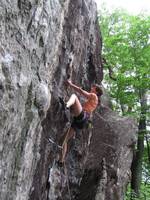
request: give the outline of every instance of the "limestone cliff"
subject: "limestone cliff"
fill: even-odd
[[[61,144],[61,141],[66,130],[69,125],[70,116],[65,112],[59,98],[67,99],[72,91],[67,91],[63,82],[70,76],[75,83],[81,85],[86,89],[89,89],[92,83],[100,83],[103,77],[102,70],[100,52],[101,54],[101,39],[96,14],[96,6],[93,0],[1,0],[0,5],[0,199],[5,200],[54,200],[59,199],[94,200],[122,200],[124,188],[129,179],[131,160],[132,162],[132,145],[136,140],[135,134],[136,128],[134,121],[127,118],[121,118],[104,105],[93,115],[93,120],[92,125],[83,131],[76,134],[76,138],[70,141],[70,147],[66,159],[65,167],[61,169],[56,165],[55,161],[59,151],[57,144]]]

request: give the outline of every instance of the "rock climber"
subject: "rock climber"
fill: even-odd
[[[74,89],[74,91],[83,96],[86,100],[83,104],[81,104],[79,99],[76,94],[72,94],[67,103],[66,104],[66,108],[68,109],[70,108],[73,115],[73,120],[71,124],[71,126],[68,130],[65,136],[65,138],[62,145],[62,152],[61,156],[59,160],[59,164],[62,165],[64,162],[67,151],[67,146],[68,142],[74,135],[77,129],[83,129],[87,123],[89,119],[91,114],[97,107],[100,102],[100,97],[103,93],[103,92],[100,86],[96,84],[94,85],[92,85],[90,92],[88,92],[84,90],[77,86],[78,85],[73,84],[71,80],[67,80],[66,84],[68,88],[69,86]]]

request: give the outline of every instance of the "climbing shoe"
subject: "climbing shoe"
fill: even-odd
[[[61,103],[63,111],[64,110],[66,110],[66,104],[61,96],[60,98],[59,96],[59,102]]]
[[[61,96],[60,98],[59,96],[59,100],[62,106],[62,110],[64,110],[65,114],[66,117],[69,122],[70,120],[70,108],[67,108],[66,104]]]

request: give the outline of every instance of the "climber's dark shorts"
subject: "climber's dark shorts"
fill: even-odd
[[[71,127],[76,130],[77,129],[83,129],[86,125],[88,122],[90,116],[87,112],[83,111],[82,111],[79,116],[75,117],[74,117],[72,122]]]

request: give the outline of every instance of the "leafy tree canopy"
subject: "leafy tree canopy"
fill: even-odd
[[[132,111],[132,115],[134,112],[138,115],[135,116],[139,116],[139,106],[140,100],[139,96],[141,90],[147,91],[150,86],[150,76],[149,78],[150,70],[150,16],[142,15],[138,16],[134,16],[130,15],[124,11],[116,10],[112,13],[108,13],[104,8],[99,17],[100,25],[102,33],[103,39],[103,55],[106,60],[108,64],[112,69],[117,80],[115,82],[109,79],[108,75],[105,76],[111,97],[115,99],[117,103],[114,107],[114,109],[119,110],[123,112],[123,114],[130,113],[127,111]],[[108,66],[104,65],[106,70]],[[120,108],[122,105],[122,110]]]
[[[131,192],[127,193],[126,199],[139,200],[144,199],[148,199],[150,196],[150,134],[147,128],[150,128],[150,124],[148,123],[150,118],[148,110],[149,110],[149,105],[148,97],[150,100],[150,95],[149,91],[150,85],[150,16],[142,14],[137,16],[133,16],[122,10],[115,10],[110,14],[104,7],[100,11],[99,20],[103,41],[103,63],[105,75],[105,82],[107,86],[108,91],[111,97],[113,105],[113,109],[117,111],[122,115],[131,115],[135,117],[139,123],[138,140],[136,150],[136,157],[134,165],[134,170],[137,170],[136,176],[137,176],[134,190],[135,194],[138,194],[140,182],[141,184],[141,191],[139,196],[131,196]],[[109,69],[109,73],[105,73],[108,71]]]

